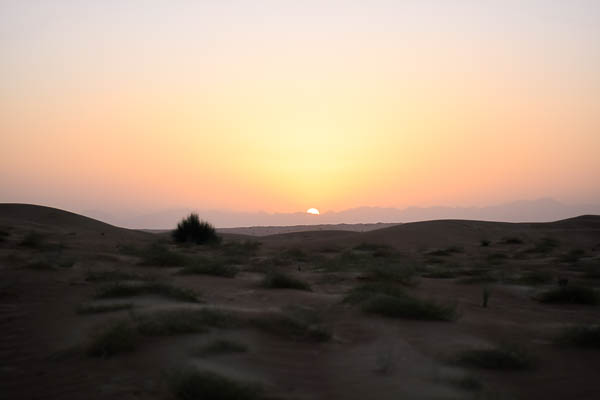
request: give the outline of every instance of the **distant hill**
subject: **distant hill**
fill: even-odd
[[[303,212],[293,213],[240,212],[217,210],[195,210],[188,208],[171,209],[145,214],[125,213],[118,215],[109,214],[104,211],[87,210],[80,213],[119,226],[138,229],[173,229],[178,221],[193,211],[198,212],[200,216],[219,228],[249,227],[258,226],[264,227],[310,225],[315,226],[345,224],[403,223],[442,219],[459,219],[489,221],[520,222],[550,222],[586,214],[600,214],[600,205],[567,205],[551,199],[539,199],[531,201],[521,201],[485,207],[415,207],[403,208],[360,207],[337,212],[333,211],[322,212],[319,216],[310,215]]]
[[[239,234],[255,236],[263,236],[290,233],[316,231],[339,231],[362,232],[368,232],[374,230],[386,228],[397,225],[393,223],[376,223],[372,224],[331,224],[309,225],[277,226],[259,226],[249,227],[227,228],[219,228],[218,231],[224,233]]]

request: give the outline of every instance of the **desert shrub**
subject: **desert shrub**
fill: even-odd
[[[49,262],[45,260],[37,260],[39,261],[34,261],[26,265],[26,268],[29,269],[43,271],[51,271],[56,270],[55,266],[53,265]]]
[[[165,246],[159,243],[154,243],[140,253],[142,258],[140,264],[147,266],[173,267],[185,265],[188,261],[185,256],[171,250]]]
[[[192,213],[186,218],[179,222],[176,229],[172,233],[173,240],[178,243],[192,243],[197,244],[218,243],[222,240],[217,234],[216,229],[209,223],[200,219],[197,214]]]
[[[439,249],[428,252],[426,255],[433,256],[448,256],[455,253],[461,253],[464,251],[461,247],[457,246],[451,246],[443,249]]]
[[[230,278],[235,277],[239,273],[239,269],[232,265],[228,265],[225,260],[217,259],[210,260],[206,259],[198,259],[181,269],[178,274],[188,275],[195,274],[200,274],[218,276]]]
[[[406,295],[405,289],[395,284],[387,282],[373,282],[360,285],[352,288],[344,298],[343,302],[347,303],[356,304],[364,301],[378,294],[381,294],[396,297],[402,297]]]
[[[179,301],[198,302],[200,294],[193,290],[174,286],[161,282],[150,282],[136,283],[116,282],[100,288],[99,288],[96,294],[96,298],[131,297],[135,296],[152,294],[174,299]]]
[[[118,245],[117,246],[118,252],[125,255],[136,256],[142,255],[143,252],[136,246],[132,244],[120,244]]]
[[[552,273],[545,271],[529,271],[522,275],[516,282],[528,285],[537,285],[549,283],[554,279]]]
[[[425,300],[412,297],[407,295],[402,297],[383,295],[375,295],[361,304],[362,310],[368,313],[378,314],[386,317],[425,320],[431,320],[450,321],[455,320],[458,316],[455,305],[442,305],[430,300]]]
[[[499,264],[503,262],[507,259],[508,259],[508,255],[503,253],[495,252],[497,253],[492,253],[487,255],[487,261],[493,264]]]
[[[406,286],[414,286],[419,282],[415,279],[416,269],[413,265],[406,264],[402,264],[398,262],[389,262],[375,262],[365,265],[362,269],[366,274],[366,278],[375,281],[384,281],[401,283]]]
[[[297,308],[287,308],[278,313],[272,313],[254,317],[250,322],[257,328],[268,333],[294,340],[314,342],[324,342],[331,340],[331,333],[320,323],[320,319],[314,310],[300,310]]]
[[[557,339],[558,344],[569,345],[588,348],[600,348],[600,325],[593,325],[591,326],[575,326],[564,329]]]
[[[559,241],[553,238],[548,237],[540,239],[532,248],[527,250],[527,252],[534,253],[541,253],[543,254],[551,252],[554,249],[559,246]]]
[[[285,289],[295,289],[300,290],[311,291],[310,285],[303,281],[282,272],[277,272],[273,271],[267,273],[263,280],[262,284],[265,288],[276,289],[274,288]]]
[[[149,336],[165,336],[194,333],[202,333],[207,331],[210,327],[219,328],[228,328],[237,326],[238,322],[233,314],[217,309],[202,308],[200,309],[191,309],[163,310],[134,315],[133,318],[138,330],[142,335]]]
[[[456,356],[457,363],[464,366],[487,369],[508,370],[516,370],[529,369],[534,366],[534,361],[532,357],[521,349],[511,346],[502,346],[496,348],[467,350],[460,353]]]
[[[128,320],[113,321],[106,327],[94,335],[87,347],[87,352],[90,356],[101,357],[108,357],[120,353],[134,351],[137,346],[138,340],[138,333],[134,325]]]
[[[590,305],[597,305],[600,301],[600,296],[597,291],[591,288],[580,286],[567,286],[553,289],[541,293],[537,297],[540,302],[547,303],[577,304]]]
[[[584,256],[585,254],[584,250],[580,249],[573,249],[568,252],[560,256],[559,259],[562,262],[573,263],[578,262],[580,258]]]
[[[110,312],[132,309],[134,305],[131,303],[118,303],[114,304],[82,304],[77,307],[77,314],[92,314]]]
[[[281,253],[281,257],[288,260],[301,262],[305,262],[309,260],[309,256],[306,252],[299,248],[290,248],[285,250]]]
[[[344,299],[344,302],[359,304],[364,312],[371,313],[393,318],[399,318],[448,321],[455,320],[458,316],[455,304],[443,305],[430,300],[418,299],[407,294],[401,287],[387,283],[370,283],[353,288]]]
[[[491,243],[491,241],[486,239],[482,239],[480,242],[480,246],[483,247],[488,247]]]
[[[264,388],[258,383],[241,382],[218,374],[211,371],[199,370],[190,366],[184,368],[180,368],[172,371],[167,375],[168,385],[171,391],[176,398],[182,400],[211,399],[209,400],[257,400],[266,398]]]
[[[225,339],[218,339],[209,343],[194,350],[193,354],[197,356],[205,356],[221,354],[234,353],[241,353],[247,351],[247,346],[241,343]]]
[[[131,280],[139,281],[146,280],[153,280],[154,278],[144,275],[136,273],[120,270],[114,269],[112,270],[108,270],[94,271],[88,270],[85,275],[85,280],[91,282],[106,282],[110,281]]]
[[[247,257],[256,255],[262,244],[261,242],[253,240],[244,240],[242,241],[234,241],[228,242],[223,245],[221,249],[223,253],[232,256],[243,256]]]
[[[461,284],[470,284],[491,283],[495,283],[499,281],[498,277],[492,271],[487,269],[477,268],[478,269],[467,270],[463,270],[462,273],[465,277],[458,280],[457,282]]]
[[[504,237],[501,242],[503,244],[513,245],[518,244],[523,244],[524,242],[521,238],[514,236],[510,237]]]
[[[43,235],[38,232],[33,231],[28,233],[27,233],[23,238],[19,244],[20,246],[29,248],[33,248],[38,249],[44,246],[44,235]]]

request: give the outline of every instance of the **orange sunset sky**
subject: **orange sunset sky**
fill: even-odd
[[[317,206],[320,210],[339,210],[360,206],[403,207],[414,205],[479,206],[548,196],[569,203],[600,203],[600,1],[382,1],[258,1],[20,1],[0,0],[0,202],[26,202],[77,210],[154,210],[179,206],[243,211],[294,212]]]

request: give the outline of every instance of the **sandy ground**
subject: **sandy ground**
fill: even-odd
[[[554,340],[564,326],[599,323],[600,306],[543,304],[532,298],[541,291],[558,286],[555,279],[568,278],[569,282],[597,288],[600,280],[585,276],[585,271],[600,265],[600,217],[591,216],[545,224],[514,224],[468,221],[434,221],[401,225],[368,232],[321,231],[292,233],[247,239],[261,243],[251,250],[226,246],[244,237],[225,235],[224,247],[176,247],[167,236],[118,228],[87,218],[46,207],[0,204],[0,399],[173,399],[164,379],[169,370],[185,363],[238,380],[261,382],[272,397],[288,399],[600,399],[600,350],[558,346]],[[131,318],[129,310],[80,315],[76,311],[81,304],[104,304],[131,302],[135,313],[207,307],[229,311],[245,319],[301,307],[319,315],[321,326],[331,333],[331,341],[317,342],[276,335],[247,324],[234,328],[212,328],[203,333],[141,338],[136,351],[102,358],[88,356],[85,350],[92,337],[111,320]],[[347,292],[367,279],[360,267],[327,269],[328,261],[339,258],[348,253],[361,265],[376,259],[390,259],[419,266],[415,285],[404,289],[412,295],[444,304],[455,304],[460,315],[455,321],[428,321],[383,317],[363,312],[359,307],[342,301]],[[202,303],[180,302],[153,295],[98,300],[93,297],[104,283],[87,280],[90,272],[117,270],[130,272],[201,292]],[[180,268],[140,264],[149,245],[158,241],[174,253],[209,259],[238,251],[229,261],[241,272],[234,278],[203,275],[176,275]],[[536,359],[533,369],[501,371],[459,366],[451,360],[460,351],[502,344],[518,345]],[[260,286],[266,270],[283,271],[310,284],[312,291],[270,289]],[[465,272],[485,268],[500,277],[496,282],[463,284],[465,274],[443,279],[427,276],[427,272],[452,269]],[[247,352],[197,357],[193,350],[218,338],[245,344]],[[553,278],[540,284],[523,283],[516,278],[530,271],[543,271]],[[528,251],[545,238],[553,238],[557,245],[542,252]],[[482,386],[471,391],[452,383],[467,376]],[[490,307],[481,307],[483,286],[491,288]],[[520,243],[506,244],[506,238],[519,238]],[[576,260],[564,256],[578,249]]]

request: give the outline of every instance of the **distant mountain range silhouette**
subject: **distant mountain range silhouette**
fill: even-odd
[[[600,205],[567,205],[549,198],[530,201],[525,200],[485,207],[413,207],[403,208],[361,207],[338,211],[327,211],[318,216],[310,215],[304,212],[290,213],[242,212],[219,210],[196,210],[189,208],[168,209],[152,213],[136,215],[118,215],[95,210],[86,210],[79,213],[117,226],[141,229],[172,229],[180,219],[193,211],[219,228],[254,226],[282,226],[297,225],[378,223],[399,223],[441,219],[460,219],[514,222],[548,222],[586,214],[600,214]]]

